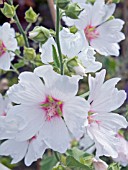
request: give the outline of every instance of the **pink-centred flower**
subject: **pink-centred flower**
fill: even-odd
[[[67,150],[70,145],[70,138],[71,140],[70,133],[77,138],[80,138],[83,134],[83,128],[86,116],[89,110],[89,106],[88,102],[84,99],[76,95],[78,91],[78,82],[81,77],[77,76],[69,77],[64,75],[62,76],[53,71],[52,65],[46,66],[42,66],[35,69],[34,73],[28,72],[21,73],[19,77],[19,83],[16,85],[14,85],[9,89],[8,94],[12,102],[19,104],[10,109],[10,114],[12,113],[19,116],[26,122],[23,129],[18,132],[15,137],[15,140],[22,141],[27,140],[31,138],[39,131],[43,141],[45,142],[48,147],[63,154]]]
[[[119,108],[124,102],[126,98],[126,94],[124,90],[119,90],[115,87],[116,85],[120,80],[120,78],[113,78],[104,82],[106,71],[107,70],[102,70],[101,72],[97,73],[95,78],[91,76],[89,76],[89,86],[90,92],[89,96],[88,101],[90,104],[90,109],[88,113],[88,120],[85,124],[85,138],[87,133],[93,141],[94,141],[96,149],[96,156],[98,157],[103,155],[108,156],[115,158],[118,156],[117,148],[118,142],[116,135],[119,129],[128,127],[128,123],[124,117],[116,113],[113,113],[113,111]]]

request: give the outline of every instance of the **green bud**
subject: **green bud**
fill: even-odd
[[[23,50],[24,58],[26,58],[28,60],[32,60],[36,57],[36,53],[34,49],[32,48],[30,48],[24,47],[24,52]]]
[[[42,26],[38,26],[36,27],[30,32],[29,33],[29,38],[37,42],[39,42],[43,44],[47,41],[50,36],[50,34],[49,30]]]
[[[79,14],[84,10],[82,9],[81,9],[77,3],[70,3],[66,9],[65,12],[66,16],[67,16],[73,19],[78,19]]]
[[[4,6],[1,10],[4,15],[8,18],[13,18],[15,14],[16,9],[17,7],[12,6],[14,5],[9,5],[9,4],[5,2],[4,5]]]
[[[56,3],[59,8],[64,9],[68,6],[67,5],[72,1],[70,0],[57,0]]]
[[[70,32],[74,34],[79,30],[75,27],[77,26],[73,26],[70,28]]]
[[[25,18],[28,23],[35,23],[37,20],[38,16],[39,15],[35,13],[32,7],[30,7],[25,13]]]
[[[25,44],[25,42],[22,34],[18,33],[16,33],[16,37],[18,44],[18,46],[23,47]]]

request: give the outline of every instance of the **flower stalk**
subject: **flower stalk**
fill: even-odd
[[[63,59],[61,51],[60,40],[59,39],[60,25],[60,15],[59,8],[57,5],[56,10],[56,41],[59,55],[60,62],[60,66],[61,74],[62,76],[64,74],[63,63]]]

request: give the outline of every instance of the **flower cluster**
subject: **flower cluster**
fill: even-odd
[[[0,146],[0,155],[12,157],[12,163],[16,163],[24,159],[25,164],[29,166],[35,161],[43,156],[47,149],[51,149],[62,154],[71,148],[71,143],[74,138],[79,141],[80,145],[85,148],[92,145],[94,146],[87,151],[92,153],[96,149],[96,155],[91,159],[95,170],[107,170],[108,165],[99,158],[103,156],[111,157],[125,167],[128,163],[128,143],[123,136],[118,134],[120,129],[127,128],[128,123],[124,117],[114,111],[122,106],[126,99],[126,94],[124,90],[119,90],[115,87],[121,78],[113,78],[105,81],[106,70],[102,68],[102,64],[96,58],[96,53],[106,56],[113,55],[118,57],[120,48],[118,43],[125,38],[123,33],[121,32],[124,22],[119,19],[112,18],[115,8],[115,3],[105,4],[105,0],[96,0],[94,4],[83,1],[72,0],[72,2],[68,1],[57,1],[61,9],[57,5],[56,9],[57,13],[62,9],[62,14],[67,15],[62,17],[66,24],[69,28],[64,27],[60,30],[59,22],[57,20],[57,24],[56,34],[41,26],[35,27],[29,34],[29,38],[39,43],[39,49],[42,65],[34,68],[34,71],[25,71],[19,74],[18,79],[18,83],[11,86],[4,97],[0,94],[0,140],[4,140]],[[19,48],[15,36],[14,30],[9,23],[5,23],[0,28],[0,68],[4,70],[9,70],[11,66],[11,62]],[[87,99],[78,95],[80,79],[84,80],[84,76],[88,76],[89,91],[89,95]],[[38,15],[30,8],[26,14],[27,22],[36,22]],[[26,45],[25,50],[31,53],[32,49],[29,47],[25,38]],[[35,19],[31,21],[27,19],[31,19],[31,14],[35,16]],[[74,16],[70,10],[74,10]],[[36,56],[35,51],[33,51],[35,58]],[[96,74],[92,77],[91,73]]]

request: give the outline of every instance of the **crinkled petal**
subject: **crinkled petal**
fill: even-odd
[[[10,88],[7,93],[9,97],[11,100],[12,101],[18,104],[22,104],[21,103],[25,105],[37,105],[41,102],[45,100],[45,90],[44,85],[40,78],[33,73],[29,72],[24,72],[20,74],[19,78],[20,80],[18,85],[14,85],[11,87]]]
[[[32,163],[36,161],[40,158],[42,159],[42,157],[44,153],[47,148],[46,144],[37,137],[36,139],[31,141],[29,144],[28,150],[25,157],[25,164],[26,166],[30,166]]]
[[[26,143],[28,142],[18,142],[14,140],[8,140],[4,142],[0,145],[0,155],[5,156],[11,156],[13,158],[12,163],[12,164],[17,163],[23,159],[27,151],[28,144]]]
[[[46,64],[53,62],[53,56],[52,49],[52,45],[54,45],[57,49],[55,41],[52,36],[51,38],[49,38],[45,44],[42,44],[41,48],[40,46],[41,58],[42,62]]]

